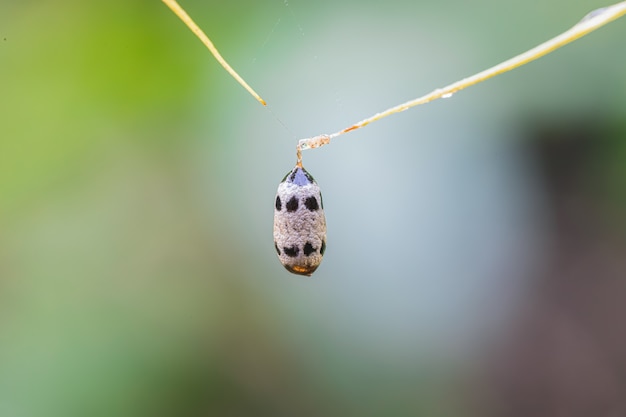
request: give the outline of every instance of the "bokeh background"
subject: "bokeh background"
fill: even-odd
[[[294,166],[296,138],[336,131],[374,113],[491,66],[561,32],[604,3],[599,0],[458,1],[381,1],[241,0],[234,2],[186,0],[182,4],[236,69],[270,103],[265,110],[223,71],[195,37],[159,0],[100,1],[2,0],[0,4],[0,417],[79,416],[626,416],[626,42],[626,20],[622,19],[534,63],[443,100],[399,114],[337,139],[332,145],[304,153],[304,164],[323,189],[328,226],[328,247],[324,262],[312,278],[289,275],[277,261],[272,242],[273,201],[279,180]]]

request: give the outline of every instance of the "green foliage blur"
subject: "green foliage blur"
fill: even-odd
[[[95,1],[0,1],[0,417],[143,416],[368,416],[469,415],[456,388],[468,363],[433,354],[425,359],[414,347],[428,342],[443,328],[437,315],[446,316],[447,302],[432,302],[432,316],[411,310],[396,312],[408,321],[425,320],[423,327],[403,327],[385,319],[401,290],[399,286],[384,299],[361,288],[363,270],[376,274],[364,282],[407,279],[423,287],[439,279],[433,274],[414,280],[414,266],[390,256],[382,264],[366,250],[347,252],[375,234],[377,245],[392,247],[401,227],[383,228],[384,221],[361,220],[342,208],[354,201],[344,193],[348,184],[328,186],[329,228],[336,226],[329,242],[329,259],[312,280],[289,276],[276,261],[271,240],[272,201],[277,183],[293,164],[295,139],[219,67],[188,29],[160,1],[130,0]],[[341,22],[403,22],[408,29],[439,30],[429,42],[447,32],[449,44],[463,37],[465,15],[487,21],[510,11],[485,0],[472,9],[462,3],[393,2],[384,6],[376,2],[190,1],[180,2],[214,41],[223,54],[300,137],[326,131],[321,111],[303,107],[310,97],[297,91],[304,83],[321,90],[328,111],[343,115],[332,130],[483,68],[548,38],[597,5],[582,1],[564,18],[556,5],[544,14],[525,11],[539,20],[543,29],[523,31],[506,40],[476,25],[475,44],[484,47],[465,68],[432,65],[431,73],[399,76],[393,97],[372,100],[369,107],[353,113],[336,98],[353,71],[359,92],[378,90],[407,56],[396,43],[357,51],[343,50],[346,61],[314,61],[326,48],[313,40],[327,18],[335,24],[323,30],[330,40],[356,37]],[[609,97],[618,115],[624,103],[624,50],[601,53],[593,45],[622,45],[624,21],[621,28],[584,41],[599,62],[607,58],[622,86],[583,89],[589,97]],[[322,188],[343,175],[339,167],[333,176],[325,174],[324,164],[337,164],[340,152],[370,158],[348,148],[352,144],[378,152],[381,145],[356,136],[309,157]],[[366,81],[360,80],[355,59],[374,59],[386,50],[400,59]],[[610,165],[608,188],[624,189],[624,142],[616,140]],[[418,109],[370,128],[389,143],[404,136],[388,133],[395,122],[419,117]],[[519,82],[518,93],[534,80],[554,80],[539,70],[526,78],[498,80],[498,88]],[[341,233],[341,229],[367,223],[369,237]],[[569,107],[574,99],[547,99],[546,108]],[[298,50],[303,61],[297,72],[284,68]],[[417,48],[421,68],[429,67],[428,49]],[[424,29],[408,22],[427,15],[431,26]],[[301,132],[296,116],[320,127]],[[407,295],[402,305],[429,305]],[[545,66],[567,72],[561,60]],[[384,189],[383,183],[367,176],[374,189]],[[279,95],[281,87],[293,91],[289,100]],[[338,80],[326,79],[324,71],[335,71]],[[576,57],[583,51],[570,49],[564,57]],[[582,76],[562,86],[584,84]],[[376,24],[362,29],[378,36]],[[432,106],[448,116],[443,102]],[[589,70],[591,80],[603,70]],[[490,30],[507,26],[498,20]],[[402,158],[401,151],[386,159]],[[448,17],[458,7],[458,17]]]

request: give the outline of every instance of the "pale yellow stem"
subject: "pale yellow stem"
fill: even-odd
[[[201,41],[210,51],[215,58],[226,71],[241,85],[257,100],[263,105],[267,105],[265,101],[247,84],[243,78],[239,76],[235,70],[227,63],[207,36],[196,24],[179,4],[174,0],[162,0],[188,27]]]
[[[406,102],[383,111],[332,134],[325,134],[300,140],[297,147],[298,151],[320,147],[330,143],[331,139],[348,132],[358,129],[383,118],[406,110],[412,107],[444,97],[449,97],[456,92],[465,88],[481,82],[495,76],[511,70],[537,59],[581,37],[626,14],[626,0],[614,5],[596,10],[588,14],[577,24],[570,29],[555,37],[527,51],[497,65],[444,87],[435,90],[423,96]]]

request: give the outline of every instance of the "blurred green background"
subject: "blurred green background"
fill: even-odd
[[[624,415],[626,344],[620,321],[624,314],[626,171],[626,22],[622,19],[537,62],[440,101],[392,117],[337,139],[333,145],[304,154],[304,164],[322,187],[329,230],[326,260],[311,279],[289,275],[277,261],[272,243],[273,200],[278,183],[295,162],[295,139],[335,131],[367,116],[498,63],[565,30],[591,10],[607,5],[594,0],[462,1],[181,1],[233,66],[271,105],[266,111],[226,74],[188,29],[159,1],[0,1],[0,416],[463,416]]]

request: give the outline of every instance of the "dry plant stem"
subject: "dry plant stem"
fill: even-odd
[[[320,147],[329,143],[331,139],[338,136],[360,128],[390,115],[404,111],[412,107],[444,97],[448,97],[458,91],[523,65],[539,58],[581,37],[626,14],[626,0],[614,5],[599,9],[588,14],[577,24],[565,32],[521,54],[481,72],[434,91],[421,97],[411,100],[371,116],[335,133],[324,135],[320,135],[310,138],[302,139],[298,142],[297,149],[298,160],[301,161],[301,150]]]
[[[268,104],[248,85],[226,61],[221,55],[213,44],[203,31],[202,31],[175,0],[162,0],[188,27],[201,41],[210,51],[216,59],[229,74],[253,96],[257,100],[264,106]]]

